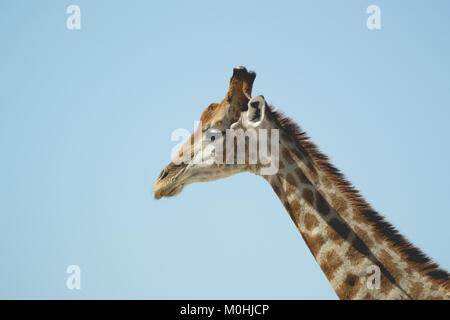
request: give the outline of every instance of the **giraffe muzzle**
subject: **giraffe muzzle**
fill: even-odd
[[[179,182],[179,178],[182,174],[184,170],[185,166],[177,166],[172,163],[165,167],[161,172],[154,186],[153,195],[155,199],[160,199],[163,197],[170,197],[175,195],[181,192],[184,186],[183,184]]]

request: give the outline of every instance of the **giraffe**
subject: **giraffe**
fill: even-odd
[[[328,159],[295,123],[268,104],[263,96],[250,97],[256,74],[243,67],[235,67],[227,94],[221,102],[210,104],[201,115],[201,123],[169,165],[163,169],[154,186],[154,197],[158,199],[177,195],[187,184],[217,180],[241,172],[250,172],[261,176],[269,183],[287,211],[312,254],[340,299],[450,299],[450,275],[407,240],[370,206],[360,194],[331,163]],[[226,148],[236,148],[237,140],[226,135],[213,135],[239,129],[259,131],[269,129],[279,131],[278,153],[270,156],[270,163],[277,163],[278,170],[270,174],[261,174],[262,164],[259,160],[252,164],[246,156],[244,163],[223,163],[211,161],[197,161],[202,150],[213,142],[221,144]],[[372,269],[374,274],[379,271],[378,286],[372,275]],[[212,156],[203,154],[203,160],[211,160]],[[275,147],[273,142],[269,142],[270,150]],[[249,152],[248,143],[245,144],[245,152]]]

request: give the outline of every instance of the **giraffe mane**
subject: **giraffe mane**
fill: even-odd
[[[418,265],[425,274],[435,280],[445,288],[450,290],[450,274],[442,268],[422,251],[408,240],[390,223],[380,214],[375,210],[371,206],[364,198],[360,192],[346,178],[344,174],[331,163],[329,157],[320,151],[318,147],[293,119],[284,115],[282,111],[276,110],[272,105],[268,105],[268,109],[272,117],[285,132],[296,142],[297,146],[304,149],[316,164],[349,200],[352,206],[358,210],[367,220],[372,225],[396,248],[407,257],[408,261]]]

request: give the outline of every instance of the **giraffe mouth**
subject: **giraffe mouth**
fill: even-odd
[[[180,170],[176,170],[179,172],[174,172],[166,168],[163,170],[154,187],[153,195],[156,200],[160,199],[163,197],[171,197],[176,195],[180,193],[184,187],[184,184],[179,181],[180,176],[182,176],[184,172],[184,168]]]
[[[154,192],[153,194],[154,198],[158,200],[162,198],[163,197],[172,197],[180,193],[184,187],[184,185],[180,184],[176,184],[178,185],[175,185],[159,188],[155,186]]]

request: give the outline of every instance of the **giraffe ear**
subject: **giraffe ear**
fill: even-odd
[[[256,127],[263,121],[265,114],[266,102],[263,96],[259,95],[251,99],[248,103],[248,111],[247,116],[248,126],[255,127]]]

